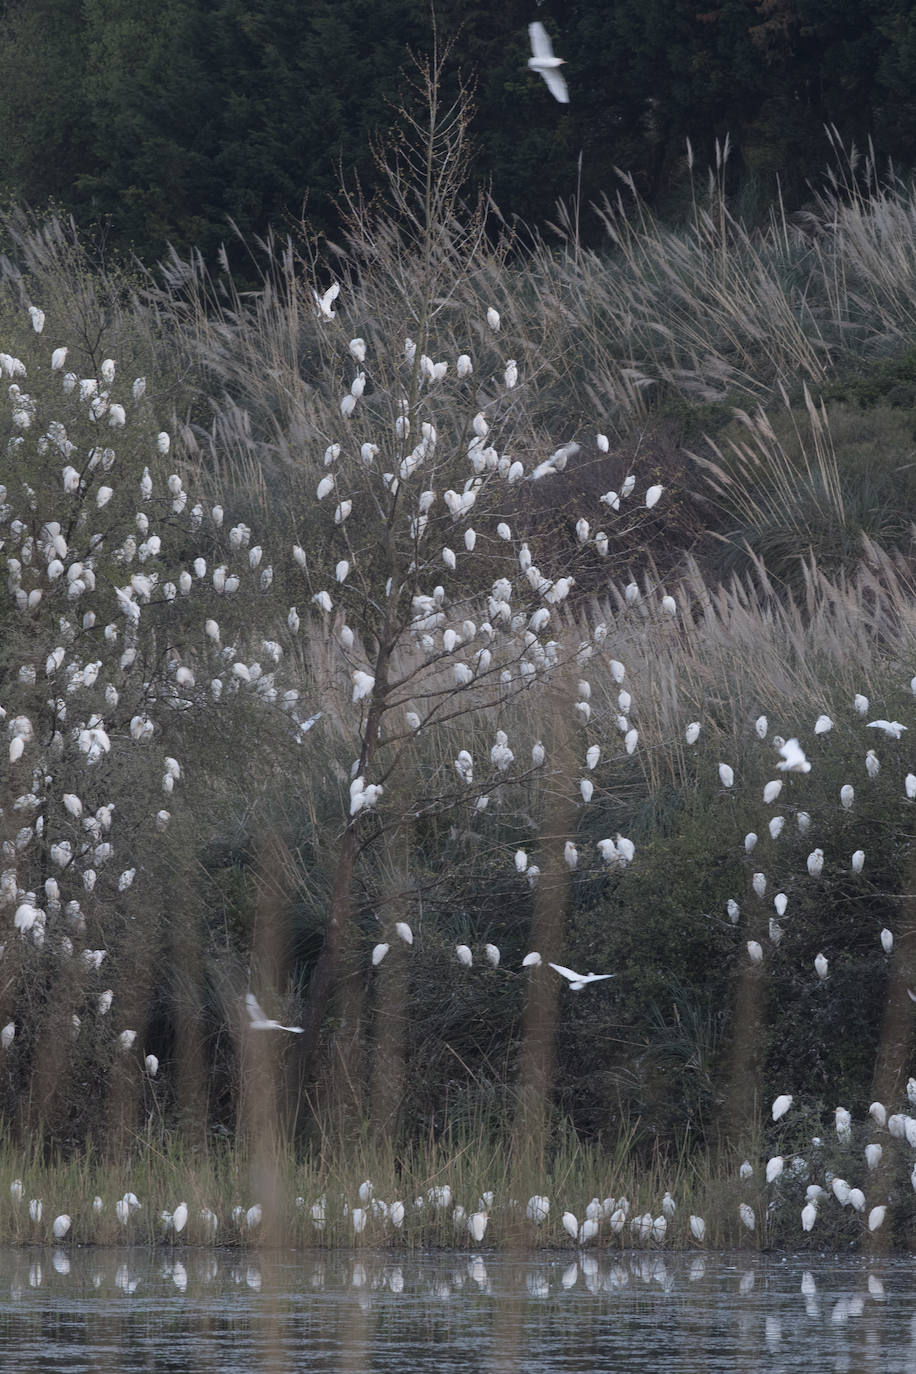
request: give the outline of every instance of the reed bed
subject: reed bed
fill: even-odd
[[[0,1237],[37,1241],[66,1212],[72,1242],[171,1241],[181,1202],[191,1243],[469,1245],[468,1218],[484,1214],[486,1243],[572,1243],[561,1216],[627,1198],[619,1231],[599,1206],[597,1234],[612,1244],[795,1244],[805,1189],[854,1164],[845,1139],[830,1135],[834,1102],[847,1102],[863,1140],[872,1099],[906,1120],[916,952],[910,847],[916,772],[910,741],[916,659],[911,531],[861,491],[856,432],[828,389],[874,378],[907,345],[913,191],[850,158],[806,216],[751,229],[735,218],[721,190],[727,147],[678,231],[657,223],[627,186],[603,208],[609,252],[584,252],[567,215],[560,249],[488,236],[483,204],[462,202],[467,103],[441,111],[430,72],[430,123],[408,125],[425,179],[391,158],[388,216],[352,201],[349,236],[337,249],[272,239],[261,245],[262,286],[250,293],[196,256],[130,272],[105,269],[73,226],[12,213],[3,222],[0,358],[10,397],[0,513],[7,586],[0,657],[9,766],[1,785],[3,862],[0,1105],[7,1131],[0,1185]],[[821,1235],[910,1244],[906,1127],[867,1176],[869,1208],[815,1204]],[[875,461],[879,491],[906,481],[905,425]],[[549,964],[616,975],[592,987],[568,988]],[[405,1204],[402,1227],[372,1211],[372,1200]],[[796,1100],[786,1125],[766,1116],[781,1092]],[[524,1215],[535,1194],[552,1199],[541,1226]],[[786,1164],[767,1191],[759,1176],[777,1154]]]

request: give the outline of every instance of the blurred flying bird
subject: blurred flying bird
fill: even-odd
[[[248,992],[245,997],[245,1003],[251,1030],[282,1030],[294,1033],[303,1033],[303,1028],[299,1026],[289,1026],[283,1025],[273,1019],[267,1018],[262,1008],[252,993]]]
[[[551,42],[542,22],[529,23],[529,34],[533,56],[528,61],[529,68],[542,75],[552,95],[559,103],[569,103],[569,96],[566,81],[558,70],[565,60],[554,56]]]

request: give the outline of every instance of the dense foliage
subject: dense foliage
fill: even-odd
[[[115,242],[148,257],[162,253],[166,240],[213,255],[234,222],[245,236],[297,221],[305,198],[311,222],[336,234],[340,226],[334,206],[341,173],[370,192],[379,185],[369,139],[387,140],[409,88],[409,54],[430,51],[432,31],[428,0],[316,0],[305,6],[282,0],[182,0],[152,7],[138,0],[5,0],[0,7],[0,128],[0,189],[40,206],[50,198],[87,221],[109,221]],[[823,165],[825,123],[862,148],[868,138],[901,168],[916,164],[912,92],[916,89],[916,20],[911,7],[892,0],[725,0],[704,10],[688,0],[594,0],[538,8],[568,66],[572,103],[559,107],[526,67],[531,7],[514,1],[497,6],[440,1],[435,10],[440,44],[451,41],[454,66],[476,83],[474,178],[490,179],[502,210],[536,226],[554,217],[555,200],[581,191],[584,202],[616,193],[618,168],[634,171],[642,194],[673,207],[683,195],[686,139],[703,165],[727,133],[737,151],[729,173],[759,210],[775,193],[776,177],[789,204],[798,203]]]
[[[258,290],[177,251],[155,275],[101,267],[93,244],[60,219],[8,214],[0,300],[2,410],[0,664],[0,914],[0,1111],[13,1145],[83,1148],[89,1137],[118,1159],[133,1139],[250,1142],[275,1166],[290,1135],[313,1145],[324,1178],[343,1145],[351,1175],[370,1141],[393,1189],[423,1145],[448,1160],[454,1140],[493,1142],[534,1187],[581,1137],[662,1169],[693,1167],[692,1146],[798,1155],[779,1196],[800,1206],[812,1167],[857,1175],[873,1097],[897,1123],[874,1189],[893,1194],[896,1235],[913,1225],[906,1119],[916,986],[912,864],[914,638],[911,532],[898,507],[912,480],[914,193],[868,164],[795,221],[781,212],[753,230],[728,201],[724,159],[675,232],[636,198],[601,217],[618,250],[608,259],[572,238],[561,252],[524,248],[466,202],[469,103],[444,99],[443,72],[420,68],[427,105],[384,153],[385,203],[349,199],[342,243],[329,262],[308,240],[257,249]],[[548,963],[615,976],[579,989]],[[837,1101],[856,1113],[855,1132],[828,1136]],[[784,1122],[767,1108],[783,1092],[795,1100]]]

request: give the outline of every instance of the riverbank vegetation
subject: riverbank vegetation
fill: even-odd
[[[587,250],[569,213],[559,246],[521,247],[467,190],[468,98],[442,104],[440,70],[427,68],[400,141],[380,158],[387,204],[346,197],[347,235],[335,249],[310,237],[252,244],[260,289],[175,251],[156,270],[105,265],[71,223],[10,212],[3,221],[0,359],[6,393],[0,527],[7,590],[0,614],[2,917],[0,1095],[11,1197],[0,1187],[0,1233],[36,1240],[51,1213],[70,1215],[74,1239],[158,1238],[182,1201],[192,1239],[217,1220],[219,1238],[341,1241],[363,1206],[367,1238],[439,1244],[484,1214],[486,1238],[561,1240],[564,1210],[629,1244],[671,1193],[664,1244],[699,1240],[689,1217],[703,1218],[703,1243],[798,1243],[805,1198],[839,1242],[875,1236],[907,1245],[916,1208],[909,1104],[916,965],[912,859],[914,640],[911,505],[914,429],[912,188],[850,153],[800,216],[775,207],[764,228],[745,225],[725,194],[726,146],[678,230],[659,222],[628,184],[596,210],[606,246]],[[550,964],[614,977],[575,989]],[[545,1225],[522,1218],[532,1196],[551,1199]],[[862,1192],[862,1208],[833,1194],[834,1176]],[[371,1207],[404,1203],[402,1229]]]

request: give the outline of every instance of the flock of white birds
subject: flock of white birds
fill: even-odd
[[[0,351],[10,404],[9,477],[0,487],[0,548],[5,558],[10,611],[44,632],[39,655],[3,686],[0,716],[8,735],[10,801],[3,834],[0,902],[20,951],[40,951],[50,942],[60,958],[78,960],[88,980],[101,971],[108,951],[89,945],[98,910],[129,901],[139,866],[117,864],[119,802],[99,792],[99,774],[113,787],[111,755],[132,747],[145,750],[157,779],[146,835],[165,832],[188,765],[158,746],[173,714],[225,704],[243,692],[283,715],[291,743],[302,745],[322,714],[302,706],[291,653],[303,622],[296,604],[286,608],[282,623],[228,635],[216,612],[242,592],[267,604],[275,571],[243,522],[224,532],[222,506],[192,503],[178,472],[156,485],[147,466],[126,500],[115,444],[144,406],[145,379],[139,378],[119,397],[117,363],[105,358],[94,378],[67,371],[67,348],[56,347],[49,362],[63,398],[97,438],[82,450],[59,419],[43,416],[21,359]],[[423,484],[439,477],[439,428],[400,400],[390,433],[360,440],[355,428],[368,381],[367,343],[354,337],[346,347],[355,374],[338,407],[345,432],[325,449],[316,500],[345,553],[328,570],[316,570],[301,543],[293,546],[290,568],[309,600],[309,614],[340,652],[361,750],[351,769],[344,809],[350,826],[384,806],[387,773],[366,766],[365,719],[383,688],[346,616],[349,590],[367,562],[367,543],[350,536],[363,508],[387,499],[414,554],[402,586],[385,586],[391,606],[412,587],[406,636],[429,674],[415,700],[399,702],[399,726],[383,741],[391,750],[440,725],[443,702],[456,701],[456,717],[497,691],[525,691],[565,660],[563,644],[549,636],[576,580],[571,572],[548,576],[505,519],[481,534],[471,522],[491,490],[550,479],[580,451],[571,439],[532,463],[498,450],[492,410],[474,410],[463,427],[467,478],[444,491]],[[617,692],[610,714],[620,747],[588,742],[576,788],[582,809],[601,800],[599,764],[612,752],[626,758],[641,746],[623,663],[609,654],[607,625],[598,625],[573,653],[581,674],[571,710],[586,734],[592,721],[594,687]],[[801,834],[813,825],[797,791],[816,773],[818,741],[834,728],[822,713],[807,739],[772,737],[778,759],[763,792],[767,834],[776,845],[792,811]],[[536,740],[522,769],[505,729],[481,758],[462,748],[447,768],[470,815],[483,813],[499,787],[548,767],[545,746]],[[667,1193],[657,1214],[632,1215],[625,1198],[592,1199],[583,1218],[564,1210],[561,1225],[579,1245],[597,1239],[601,1230],[662,1244],[676,1205]],[[143,648],[164,610],[204,603],[194,647],[171,649],[158,678],[151,681]],[[505,551],[506,567],[475,610],[448,597],[448,576],[477,550]],[[568,869],[621,870],[635,860],[634,843],[620,834],[595,842],[593,863],[573,835],[564,842]],[[784,940],[793,882],[819,880],[839,860],[815,846],[800,877],[788,875],[775,895],[767,929],[773,950]],[[450,373],[451,360],[428,358],[407,338],[402,363],[428,402]],[[569,98],[542,24],[532,24],[532,61],[558,100]],[[906,724],[870,715],[869,699],[857,693],[852,714],[888,750],[902,747]],[[399,1228],[408,1212],[403,1202],[384,1203],[372,1196],[349,1211],[356,1234],[372,1221]],[[838,1188],[812,1182],[801,1224],[810,1231],[827,1196],[864,1213],[860,1188]],[[524,969],[547,965],[576,993],[614,976],[611,972],[583,973],[533,950],[521,962]],[[56,473],[56,507],[37,515],[35,490],[22,476],[30,461]],[[582,515],[575,524],[577,552],[607,558],[612,539]],[[301,1026],[272,1019],[248,991],[243,1007],[250,1030],[301,1033]],[[636,477],[600,497],[609,525],[633,503]],[[473,1242],[484,1239],[491,1210],[484,1197],[473,1210],[454,1209]],[[414,930],[402,919],[371,949],[371,966],[382,964],[395,939],[412,946]],[[873,1121],[916,1148],[916,1121],[873,1111]],[[541,870],[527,847],[506,856],[519,878],[534,886]],[[318,319],[334,322],[341,292],[336,282],[314,298]],[[524,366],[510,357],[501,362],[501,396],[524,384]],[[170,541],[177,529],[183,548],[204,531],[209,554],[173,556]],[[190,1215],[182,1202],[162,1220],[170,1236],[183,1235]],[[680,613],[675,598],[661,594],[651,611],[662,623]],[[100,1018],[118,1005],[113,987],[90,994]],[[876,746],[861,761],[866,787],[884,766]],[[549,1201],[532,1197],[524,1211],[534,1225],[547,1218]],[[771,880],[762,869],[750,879],[755,900],[764,901]],[[119,1051],[132,1051],[139,1033],[125,1026],[114,1037]],[[0,1031],[0,1048],[13,1052],[18,1025],[13,1018]],[[842,810],[855,807],[857,775],[838,792]],[[717,774],[726,793],[735,789],[735,768],[721,761]],[[475,373],[471,355],[460,354],[453,371],[463,381]],[[764,941],[747,939],[750,963],[766,964]],[[465,969],[475,965],[472,947],[459,942],[454,959]],[[500,968],[500,948],[487,941],[481,957],[490,968]],[[876,1202],[867,1213],[870,1230],[882,1225],[887,1203]],[[652,511],[664,489],[648,485],[640,508]],[[164,430],[155,440],[157,460],[167,459],[172,441]],[[495,340],[502,326],[498,310],[486,310],[486,328]],[[821,951],[813,962],[817,979],[829,978],[829,957]],[[916,800],[916,773],[906,772],[900,796]],[[859,848],[846,861],[854,874],[863,873],[867,854]],[[627,608],[645,599],[632,582],[620,594]],[[758,1220],[750,1202],[741,1202],[741,1223],[752,1230]],[[63,1213],[51,1224],[55,1239],[66,1237],[71,1219]],[[115,1206],[125,1226],[134,1206],[128,1193]],[[706,1222],[691,1215],[690,1235],[702,1243]],[[145,1053],[142,1069],[155,1079],[159,1059]],[[256,1206],[241,1214],[249,1231],[261,1220]],[[733,896],[725,909],[737,927],[742,907]],[[684,731],[688,747],[700,740],[701,721]],[[100,575],[103,562],[118,569],[118,586]],[[41,335],[46,317],[32,305],[32,328]],[[879,932],[885,954],[893,951],[893,931]],[[31,1200],[30,1219],[40,1225],[42,1201]],[[757,848],[758,832],[747,830],[745,854]],[[594,439],[596,456],[610,451],[601,432]],[[770,724],[761,715],[755,733],[765,742]],[[777,1184],[782,1172],[773,1158],[767,1183]]]
[[[708,1242],[706,1218],[690,1212],[685,1228],[674,1229],[679,1204],[672,1190],[665,1190],[655,1208],[640,1212],[626,1196],[593,1197],[578,1214],[544,1194],[531,1194],[526,1203],[485,1190],[472,1206],[456,1201],[450,1183],[435,1184],[412,1201],[381,1199],[371,1179],[363,1180],[352,1203],[343,1194],[332,1200],[325,1193],[310,1204],[301,1195],[294,1198],[293,1211],[307,1216],[315,1233],[324,1233],[333,1221],[338,1227],[336,1239],[363,1237],[380,1242],[407,1228],[408,1232],[451,1221],[456,1243],[483,1244],[492,1218],[516,1228],[524,1218],[534,1239],[556,1213],[567,1240],[581,1249],[605,1240],[613,1246],[660,1247],[670,1243],[703,1246]],[[883,1226],[892,1200],[880,1168],[893,1141],[916,1154],[916,1118],[905,1112],[891,1113],[877,1101],[869,1108],[868,1130],[886,1138],[867,1142],[856,1165],[852,1116],[843,1106],[835,1109],[836,1147],[853,1167],[863,1168],[864,1189],[817,1163],[834,1145],[816,1136],[809,1141],[809,1157],[774,1155],[757,1169],[746,1159],[738,1169],[738,1185],[748,1191],[738,1202],[736,1222],[741,1230],[766,1234],[781,1193],[787,1185],[806,1186],[800,1217],[801,1232],[810,1233],[827,1208],[847,1209],[861,1216],[860,1234],[873,1233]],[[220,1233],[220,1218],[212,1208],[201,1206],[191,1237],[187,1233],[191,1212],[183,1200],[158,1216],[160,1238],[166,1242],[215,1243]],[[233,1207],[229,1240],[256,1243],[264,1214],[261,1204]],[[144,1204],[129,1190],[113,1204],[116,1218],[125,1231]],[[43,1238],[43,1202],[33,1197],[26,1205],[33,1239]],[[73,1218],[64,1212],[52,1219],[50,1236],[59,1243],[70,1236]],[[794,1097],[785,1093],[774,1100],[770,1113],[774,1124],[789,1115]],[[716,1244],[734,1243],[734,1232],[717,1206]],[[23,1181],[17,1178],[9,1186],[16,1217],[25,1197]],[[907,1084],[908,1104],[916,1107],[916,1077]],[[106,1207],[102,1197],[92,1200],[92,1213],[100,1218]],[[871,1179],[885,1193],[879,1200],[866,1194]],[[92,1239],[84,1222],[79,1240]],[[766,1183],[761,1187],[755,1175],[762,1170]],[[916,1191],[916,1162],[910,1180]],[[563,1240],[554,1229],[553,1243]],[[818,1172],[822,1181],[809,1181]]]
[[[142,864],[117,865],[125,806],[113,793],[100,796],[99,777],[113,790],[112,758],[135,746],[144,751],[151,775],[148,803],[160,792],[140,837],[148,844],[168,828],[189,764],[158,746],[177,713],[218,708],[244,693],[286,718],[291,742],[302,744],[322,713],[303,710],[292,655],[303,622],[295,604],[266,633],[253,623],[228,638],[218,608],[245,594],[269,606],[275,570],[243,521],[224,532],[222,506],[193,503],[178,472],[156,482],[145,465],[133,496],[125,491],[116,439],[145,415],[146,379],[137,377],[120,400],[116,360],[104,359],[95,378],[67,371],[68,348],[59,345],[38,369],[44,384],[57,377],[68,424],[44,414],[50,398],[25,391],[29,371],[19,358],[0,351],[0,373],[9,380],[11,468],[0,486],[0,545],[5,557],[10,610],[39,631],[29,641],[36,653],[4,687],[0,721],[6,724],[14,827],[3,839],[0,908],[12,909],[12,935],[38,952],[50,941],[60,957],[79,959],[89,974],[100,974],[109,951],[89,943],[97,914],[128,901]],[[490,419],[478,410],[466,428],[469,478],[440,498],[449,515],[433,519],[437,492],[413,481],[425,468],[437,472],[437,428],[429,421],[415,422],[402,406],[393,435],[362,443],[348,462],[346,437],[326,447],[317,503],[334,494],[333,520],[349,552],[334,565],[334,589],[313,586],[316,573],[300,543],[292,546],[291,575],[302,582],[324,633],[332,633],[352,683],[355,729],[361,738],[377,679],[346,619],[347,591],[367,556],[345,533],[368,489],[387,496],[416,555],[433,529],[455,529],[462,555],[447,545],[411,562],[405,575],[413,588],[421,576],[442,576],[483,549],[470,517],[489,487],[544,480],[565,468],[580,446],[570,440],[531,467],[498,452]],[[443,702],[454,697],[460,715],[477,699],[535,686],[563,657],[560,642],[549,637],[557,609],[569,596],[574,576],[549,577],[536,565],[528,545],[500,520],[494,538],[515,566],[494,581],[478,619],[437,584],[429,594],[414,589],[406,636],[421,651],[432,678],[453,666],[444,683],[416,693],[427,709],[407,708],[393,745],[439,727]],[[499,730],[470,803],[478,813],[519,772],[505,731]],[[153,679],[148,672],[163,611],[172,606],[187,617],[199,600],[202,633],[170,648]],[[355,761],[349,783],[350,818],[378,809],[385,789]],[[366,386],[367,344],[354,337],[346,349],[357,370],[340,413],[352,421]],[[426,358],[407,339],[403,360],[433,397],[450,364]],[[619,835],[597,843],[602,865],[623,867],[634,858],[633,842]],[[607,556],[610,537],[581,517],[576,524],[576,548]],[[637,749],[639,734],[626,717],[630,695],[621,689],[617,722],[627,755]],[[576,652],[580,666],[605,662],[606,625]],[[591,801],[601,748],[592,744],[578,786],[583,805]],[[600,498],[612,519],[632,501],[636,478]],[[464,749],[454,763],[462,788],[472,790],[480,764]],[[550,959],[551,966],[576,991],[611,974],[582,974]],[[336,283],[315,299],[319,318],[333,321],[340,290]],[[116,989],[108,987],[87,995],[99,1017],[117,1008]],[[582,678],[574,715],[583,727],[590,721],[590,683]],[[516,869],[533,886],[540,870],[522,848],[513,855]],[[127,1025],[115,1036],[121,1052],[133,1049],[139,1032]],[[502,379],[506,394],[520,382],[519,365],[509,359]],[[0,1030],[0,1047],[11,1051],[18,1029],[14,1018]],[[170,456],[171,436],[160,430],[154,444],[160,463]],[[275,1029],[272,1018],[247,1006],[253,1029]],[[38,517],[34,485],[41,472],[49,508]],[[384,445],[401,454],[392,472],[379,470]],[[647,487],[643,507],[650,511],[663,496],[660,484]],[[43,334],[46,316],[34,305],[29,312],[35,334]],[[474,372],[470,355],[462,354],[454,369],[464,379]],[[545,750],[538,741],[531,750],[532,770],[544,766]],[[498,336],[500,315],[490,307],[485,327]],[[610,657],[606,668],[622,684],[624,665]],[[573,839],[565,845],[570,869],[580,862]],[[411,944],[410,926],[399,921],[393,934]],[[663,596],[661,615],[677,615],[674,598]],[[159,1059],[146,1053],[142,1065],[155,1078]],[[372,955],[375,965],[387,954],[388,942],[379,942]],[[82,1014],[73,1012],[72,1037],[80,1036]],[[642,596],[634,583],[626,591],[628,605]],[[499,951],[488,943],[485,958],[498,965]],[[609,440],[598,433],[595,450],[606,454]],[[195,536],[202,545],[197,557],[185,553]],[[540,965],[540,953],[531,951],[523,966]],[[455,954],[465,964],[473,957],[464,945]],[[57,496],[46,492],[57,466]],[[184,547],[177,566],[171,543]],[[144,803],[133,787],[131,809]],[[420,440],[410,448],[412,423]]]

